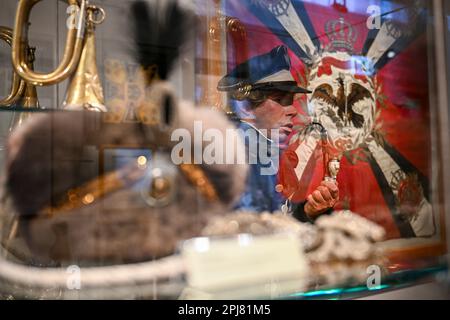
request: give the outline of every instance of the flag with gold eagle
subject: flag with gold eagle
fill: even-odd
[[[340,169],[337,179],[340,190],[340,201],[336,209],[347,208],[383,226],[386,230],[389,238],[408,237],[427,237],[437,234],[430,192],[431,162],[430,88],[428,80],[429,68],[427,27],[425,23],[430,7],[428,1],[294,0],[223,0],[223,10],[226,16],[240,20],[245,29],[246,37],[228,36],[227,54],[228,70],[252,57],[264,53],[281,44],[288,46],[292,65],[291,71],[295,79],[314,93],[296,102],[300,117],[296,132],[292,134],[289,147],[281,157],[278,178],[285,197],[297,202],[304,200],[323,180],[325,173],[324,155],[340,158]],[[310,122],[317,122],[327,130],[326,143],[318,131],[307,129]]]

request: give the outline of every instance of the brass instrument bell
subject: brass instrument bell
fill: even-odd
[[[88,6],[86,18],[86,28],[81,56],[76,70],[71,79],[66,98],[64,102],[64,108],[75,110],[80,109],[105,112],[107,111],[104,105],[104,96],[96,62],[95,31],[96,26],[104,21],[105,17],[105,13],[103,9],[95,6]]]

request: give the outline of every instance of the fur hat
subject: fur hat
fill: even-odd
[[[197,236],[209,217],[226,212],[243,191],[247,169],[246,165],[202,164],[197,166],[215,190],[218,199],[210,201],[183,171],[171,162],[171,152],[173,145],[167,134],[181,128],[194,137],[194,122],[201,121],[204,130],[214,128],[226,137],[228,128],[237,136],[227,136],[233,140],[235,154],[245,152],[245,148],[225,116],[213,110],[195,107],[172,97],[173,104],[163,107],[171,109],[172,119],[164,130],[141,124],[111,124],[103,121],[103,114],[88,111],[58,112],[36,115],[10,135],[2,207],[9,207],[19,219],[22,232],[26,237],[34,258],[42,263],[83,261],[90,262],[128,262],[164,256],[173,253],[179,240]],[[108,188],[103,186],[101,178],[118,172],[124,167],[105,167],[105,148],[124,150],[151,150],[148,166],[138,178],[108,193]],[[169,193],[173,195],[165,205],[150,205],[146,198],[152,186],[146,183],[149,171],[156,168],[170,181]],[[70,192],[94,183],[94,193],[104,188],[106,193],[79,206],[58,208],[60,204],[70,198]],[[154,84],[153,92],[168,94],[167,84]],[[136,162],[136,157],[130,157],[128,164]],[[191,139],[193,150],[197,139]],[[201,141],[202,146],[196,146],[203,148],[208,144]],[[54,209],[47,213],[49,207]]]
[[[199,235],[210,217],[226,213],[244,189],[247,172],[247,165],[229,165],[220,163],[191,165],[186,166],[174,164],[170,157],[175,143],[170,138],[174,130],[181,129],[192,138],[189,144],[192,150],[203,149],[208,143],[194,138],[194,125],[198,120],[204,130],[214,129],[226,139],[233,139],[230,145],[235,155],[245,152],[245,147],[225,115],[207,108],[197,107],[186,101],[179,101],[170,86],[165,80],[175,55],[171,53],[169,62],[161,58],[168,49],[152,58],[147,46],[143,49],[143,35],[152,33],[151,7],[140,0],[132,6],[132,11],[139,19],[138,28],[148,27],[147,33],[136,32],[136,41],[139,54],[136,58],[144,68],[150,63],[164,63],[162,80],[148,84],[146,104],[140,109],[158,119],[157,124],[137,123],[109,123],[107,114],[85,111],[54,112],[35,114],[9,137],[5,172],[2,191],[0,213],[4,222],[4,242],[10,230],[9,221],[19,221],[19,235],[25,238],[30,254],[29,261],[45,265],[55,265],[76,263],[80,265],[109,264],[142,261],[172,254],[180,241]],[[169,0],[167,16],[179,19],[182,14],[175,2]],[[161,23],[156,41],[167,39],[167,28]],[[113,157],[118,154],[124,155],[122,163]],[[180,46],[179,42],[169,46]],[[165,23],[172,25],[169,18]],[[218,151],[226,154],[229,150]],[[158,49],[163,46],[154,44]],[[147,16],[139,16],[146,12]]]

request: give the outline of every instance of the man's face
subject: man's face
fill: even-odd
[[[293,129],[293,120],[297,115],[297,111],[293,104],[294,94],[278,91],[268,94],[265,100],[255,108],[252,111],[255,117],[255,126],[259,129],[266,129],[270,139],[275,139],[271,135],[271,129],[275,129],[279,131],[279,142],[281,146],[287,143],[287,139]]]

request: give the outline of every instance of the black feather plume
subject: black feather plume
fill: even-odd
[[[167,79],[185,41],[187,40],[188,32],[193,30],[194,17],[192,13],[181,7],[176,0],[141,0],[133,3],[131,10],[134,27],[134,37],[136,48],[136,60],[145,68],[152,66],[157,66],[158,74],[161,79]]]

